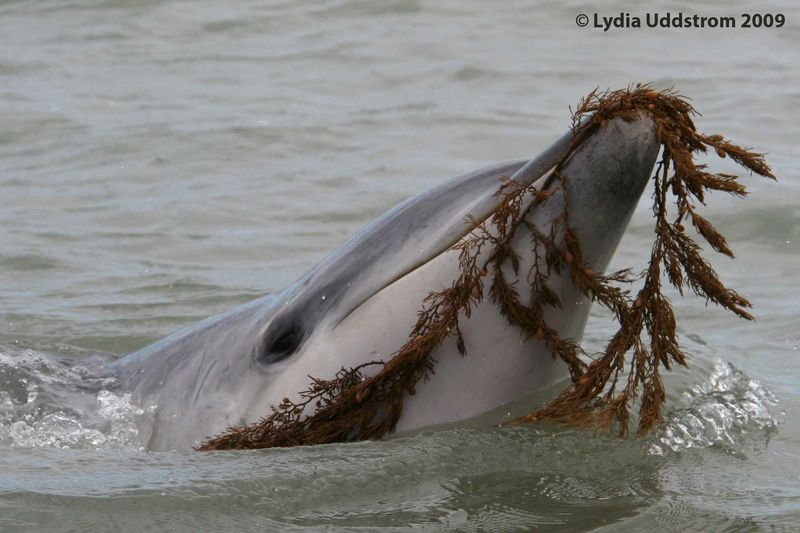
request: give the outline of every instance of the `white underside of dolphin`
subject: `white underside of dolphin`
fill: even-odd
[[[449,286],[459,275],[457,253],[449,248],[475,228],[468,218],[485,220],[500,200],[496,194],[503,178],[513,177],[527,184],[537,180],[542,188],[553,186],[547,173],[567,151],[572,140],[569,132],[535,160],[503,163],[453,179],[404,202],[373,222],[288,289],[249,303],[185,329],[112,365],[123,389],[131,391],[137,404],[151,408],[140,422],[140,432],[149,449],[186,449],[232,425],[255,422],[286,397],[294,399],[309,385],[309,376],[328,379],[341,369],[374,360],[387,360],[406,343],[427,294]],[[415,396],[407,396],[397,430],[401,432],[473,418],[530,395],[566,377],[566,365],[553,359],[540,341],[523,337],[486,298],[461,324],[468,355],[460,357],[452,338],[435,350],[436,367],[431,379],[417,386]],[[630,123],[617,118],[581,146],[562,169],[569,186],[569,221],[579,240],[584,259],[595,272],[605,271],[652,171],[659,148],[652,121],[644,117]],[[560,297],[562,308],[547,308],[545,320],[565,338],[581,339],[590,306],[567,277],[552,276],[547,284]],[[509,267],[505,273],[523,295],[533,258],[529,231],[522,226],[513,244],[521,259],[518,277]],[[557,191],[547,202],[526,214],[536,226],[545,229],[561,214],[563,198]]]

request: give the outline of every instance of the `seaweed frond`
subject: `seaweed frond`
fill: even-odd
[[[565,199],[562,215],[546,229],[534,226],[525,214],[551,197],[553,190],[542,191],[506,179],[498,191],[500,202],[490,219],[453,247],[459,254],[459,276],[445,289],[428,294],[406,344],[387,361],[373,361],[348,369],[343,368],[330,381],[311,377],[311,384],[294,402],[287,398],[260,422],[232,429],[199,445],[198,450],[260,448],[377,439],[393,431],[403,411],[403,398],[435,371],[434,350],[452,335],[462,357],[468,351],[458,319],[469,318],[476,305],[483,301],[487,282],[488,297],[501,314],[527,337],[541,340],[554,357],[561,359],[569,368],[572,383],[550,403],[510,423],[515,424],[542,420],[604,429],[615,427],[620,435],[627,434],[632,401],[640,399],[638,435],[646,434],[659,423],[666,392],[659,371],[688,363],[677,340],[675,311],[663,291],[665,280],[683,294],[686,289],[750,321],[750,302],[724,285],[710,263],[701,255],[702,248],[686,231],[687,220],[714,251],[733,258],[733,253],[721,232],[697,212],[708,191],[722,191],[742,198],[748,192],[735,175],[709,172],[706,166],[695,162],[695,155],[712,151],[721,157],[728,157],[753,173],[775,179],[762,154],[737,146],[719,135],[699,134],[692,119],[697,114],[687,99],[672,90],[655,91],[648,85],[638,84],[619,91],[592,92],[581,101],[572,115],[573,141],[568,153],[552,172]],[[613,118],[636,119],[643,112],[653,119],[663,154],[653,177],[654,242],[641,289],[633,298],[624,286],[633,280],[630,269],[603,275],[593,272],[583,260],[578,239],[569,223],[567,208],[569,180],[560,171],[572,153]],[[562,305],[555,293],[545,284],[552,274],[567,272],[580,293],[611,310],[618,326],[602,354],[589,360],[576,341],[563,337],[545,322],[545,309]],[[534,262],[528,274],[528,304],[521,300],[518,285],[508,282],[503,266],[508,264],[519,278],[520,258],[510,243],[523,224],[530,231]],[[671,204],[676,214],[670,218]]]

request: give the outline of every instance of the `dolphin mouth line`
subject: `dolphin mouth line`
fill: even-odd
[[[485,226],[495,212],[489,212],[478,218],[471,216],[464,217],[464,225],[459,233],[453,234],[452,242],[442,243],[438,253],[432,254],[425,260],[400,271],[393,277],[388,279],[371,294],[358,303],[339,319],[333,322],[331,326],[334,329],[354,313],[372,297],[409,275],[431,263],[445,254],[454,251],[459,242],[481,226]],[[546,170],[544,175],[525,187],[530,190],[546,190],[554,182],[553,170],[556,165]],[[497,189],[494,195],[500,197],[502,193],[503,181],[516,181],[513,176],[502,178],[497,185]],[[523,213],[527,213],[533,206],[534,198],[530,197],[523,208]]]
[[[335,329],[372,297],[443,254],[492,216],[502,199],[499,194],[504,180],[513,181],[525,187],[535,183],[569,155],[574,147],[574,131],[569,129],[539,155],[531,159],[499,163],[446,181],[397,205],[365,227],[330,254],[308,273],[281,293],[281,312],[266,323],[260,333],[262,341],[256,355],[261,367],[280,362],[303,346],[322,329]],[[299,324],[299,342],[281,342]],[[293,350],[282,350],[287,346]]]

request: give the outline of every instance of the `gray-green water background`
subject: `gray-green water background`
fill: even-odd
[[[800,298],[798,137],[800,12],[793,2],[505,2],[328,0],[319,2],[56,0],[0,3],[0,391],[0,530],[244,530],[413,528],[462,531],[551,529],[706,530],[794,529],[800,522]],[[697,125],[768,153],[779,183],[750,178],[751,197],[743,202],[713,194],[708,216],[727,234],[739,260],[714,259],[726,282],[754,301],[757,323],[744,323],[696,298],[675,299],[683,345],[693,354],[692,370],[670,377],[670,421],[659,434],[643,441],[625,441],[543,426],[505,430],[451,429],[383,442],[249,453],[211,454],[138,452],[125,398],[87,395],[76,389],[85,366],[132,352],[178,328],[288,284],[364,224],[395,203],[449,176],[500,160],[534,155],[569,126],[569,107],[595,86],[617,88],[640,80],[679,88],[703,114]],[[746,12],[783,13],[788,21],[781,29],[598,29],[577,27],[576,15],[657,12],[736,16]],[[642,265],[652,229],[646,200],[638,210],[613,266]],[[588,349],[599,349],[612,327],[597,311],[585,335]],[[75,370],[68,376],[52,359],[72,359]],[[100,413],[94,421],[76,415],[86,405]],[[736,170],[725,160],[714,168]]]

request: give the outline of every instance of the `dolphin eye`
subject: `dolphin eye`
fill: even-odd
[[[275,339],[271,345],[270,348],[272,352],[284,354],[285,353],[293,353],[299,345],[300,336],[294,328],[285,332]]]
[[[304,337],[303,332],[296,324],[289,327],[281,327],[272,334],[268,333],[266,340],[259,358],[261,363],[270,364],[278,362],[290,356],[296,352],[302,342]]]

